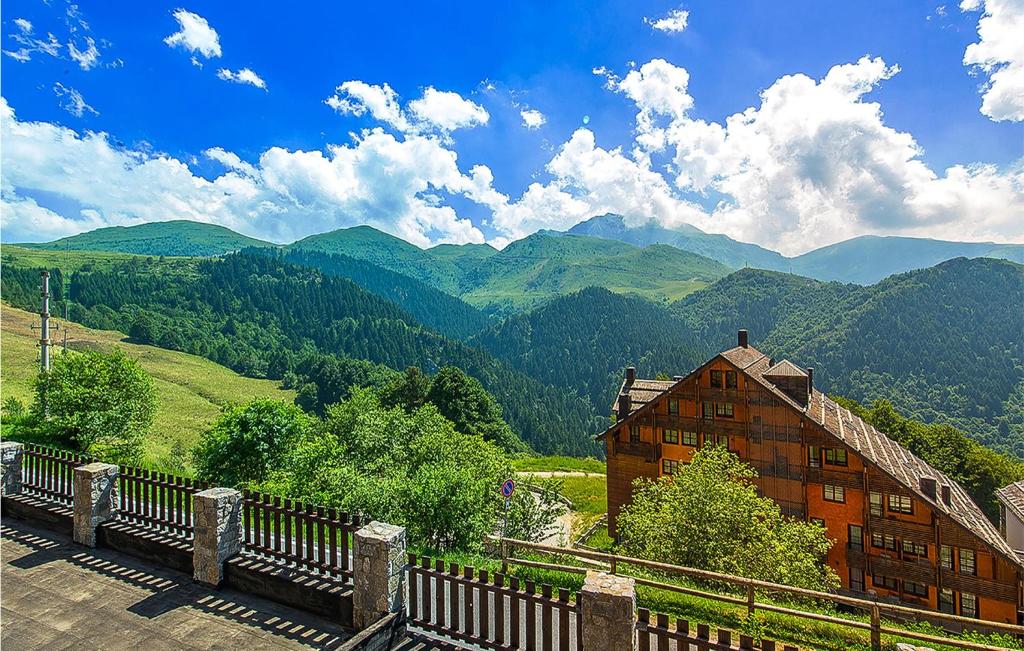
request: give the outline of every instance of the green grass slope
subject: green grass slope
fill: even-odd
[[[214,256],[248,247],[273,245],[267,242],[242,235],[222,226],[185,220],[161,221],[125,227],[119,226],[103,228],[42,244],[23,244],[24,247],[58,250],[81,250],[114,252],[160,256]]]
[[[199,434],[215,420],[222,405],[232,402],[243,402],[255,397],[267,397],[293,400],[294,392],[280,389],[277,382],[243,377],[223,366],[194,355],[125,341],[123,333],[88,328],[79,324],[58,319],[67,330],[69,350],[95,350],[110,352],[117,348],[136,359],[154,379],[158,405],[153,427],[145,445],[145,464],[168,468],[177,467],[171,455],[176,443],[187,448],[194,444]],[[0,360],[0,375],[4,397],[13,396],[28,404],[32,397],[31,384],[38,371],[38,352],[36,336],[30,326],[38,322],[37,315],[3,304],[0,308],[0,335],[2,339],[2,356]],[[57,331],[55,341],[62,341],[63,331]]]

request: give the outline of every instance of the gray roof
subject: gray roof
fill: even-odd
[[[791,377],[807,377],[808,373],[791,362],[784,359],[764,371],[764,376]]]
[[[1024,521],[1024,481],[1020,481],[998,489],[995,493],[1000,502],[1013,512],[1021,521]]]

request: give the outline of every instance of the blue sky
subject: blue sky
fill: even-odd
[[[1024,56],[1012,33],[1024,20],[1022,0],[967,0],[964,5],[908,2],[470,3],[246,3],[119,3],[19,0],[2,5],[3,241],[43,240],[96,227],[182,217],[220,223],[251,235],[282,241],[333,228],[369,223],[424,246],[442,241],[487,241],[500,245],[541,228],[565,228],[596,213],[619,212],[632,224],[654,219],[669,227],[687,223],[792,253],[864,233],[1010,241],[1024,240]]]

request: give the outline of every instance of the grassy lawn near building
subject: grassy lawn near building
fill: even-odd
[[[182,451],[191,447],[200,435],[218,416],[221,406],[233,402],[244,402],[258,396],[293,400],[294,392],[281,389],[275,381],[247,378],[215,363],[190,354],[126,342],[123,333],[91,329],[71,322],[67,327],[69,349],[110,352],[118,348],[137,360],[153,378],[157,395],[157,411],[152,428],[146,441],[144,463],[148,467],[180,471]],[[38,316],[3,304],[0,308],[0,334],[2,346],[0,361],[0,379],[3,399],[13,396],[27,404],[33,399],[31,386],[38,369],[37,335],[31,330],[31,325],[38,322]],[[56,342],[62,341],[63,333],[59,331],[53,335]]]

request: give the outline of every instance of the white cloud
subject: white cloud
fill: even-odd
[[[236,83],[247,84],[264,90],[268,89],[265,82],[257,73],[248,68],[242,68],[236,72],[223,68],[217,71],[218,78]]]
[[[420,98],[408,102],[406,109],[402,108],[398,94],[387,84],[373,85],[357,80],[350,80],[343,83],[323,102],[340,114],[359,116],[368,114],[376,120],[392,127],[400,132],[408,134],[422,134],[434,132],[445,135],[457,129],[486,125],[490,116],[483,107],[452,91],[440,91],[428,86]]]
[[[69,40],[67,44],[70,58],[77,63],[78,63],[81,69],[87,71],[93,68],[99,63],[100,53],[96,45],[94,39],[90,37],[85,37],[85,47],[79,51],[73,40]]]
[[[532,130],[537,129],[546,123],[547,120],[545,115],[541,112],[539,110],[526,108],[519,112],[525,127]]]
[[[433,199],[433,195],[462,195],[474,201],[487,195],[491,172],[482,166],[465,175],[459,168],[456,154],[435,138],[409,135],[402,141],[380,129],[363,132],[351,145],[332,145],[324,151],[290,151],[276,146],[263,152],[255,163],[243,161],[235,153],[211,147],[204,155],[224,165],[225,171],[211,180],[195,175],[184,162],[166,155],[114,146],[106,133],[79,132],[49,123],[20,121],[4,99],[0,99],[0,138],[4,143],[0,172],[2,226],[5,242],[47,239],[103,226],[181,218],[221,224],[247,234],[283,242],[326,230],[366,223],[421,245],[443,242],[483,242],[483,234],[467,219],[459,218],[454,209]]]
[[[100,113],[86,102],[80,92],[73,88],[67,87],[58,82],[53,87],[54,93],[60,98],[59,105],[65,110],[75,116],[81,118],[87,112],[98,116]]]
[[[673,9],[665,16],[659,19],[644,18],[644,22],[652,27],[652,29],[668,33],[679,33],[684,31],[688,25],[689,12],[681,9]]]
[[[221,57],[221,50],[218,33],[211,27],[205,18],[187,10],[180,8],[174,11],[172,15],[178,23],[180,30],[164,38],[164,43],[171,47],[180,47],[193,54],[197,53],[206,58]]]
[[[32,23],[28,20],[23,18],[17,18],[12,22],[20,29],[22,33],[29,34],[33,31],[33,27]]]
[[[461,128],[470,128],[488,123],[489,115],[483,107],[463,97],[457,93],[448,91],[439,91],[432,87],[427,87],[422,97],[408,103],[408,111],[417,121],[431,125],[443,131],[449,132]]]
[[[982,87],[982,98],[981,112],[995,121],[1024,121],[1024,0],[964,0],[960,5],[962,11],[972,11],[984,8],[984,12],[978,23],[979,41],[966,47],[963,60],[964,64],[987,75],[989,80]]]

